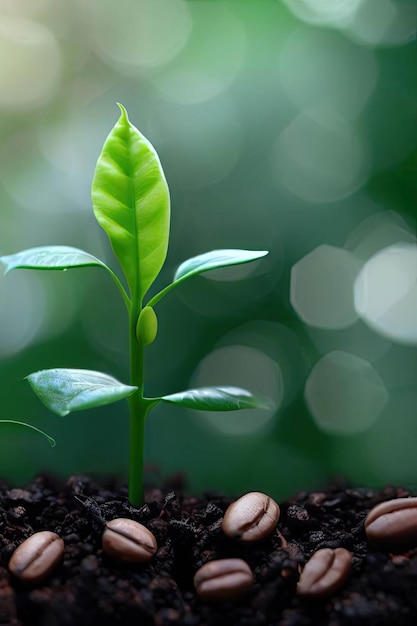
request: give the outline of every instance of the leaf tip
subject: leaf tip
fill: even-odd
[[[129,123],[129,121],[128,114],[126,109],[121,103],[117,102],[117,106],[118,106],[121,112],[121,118],[125,121]]]

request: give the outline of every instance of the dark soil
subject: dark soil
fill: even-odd
[[[0,485],[0,624],[11,626],[116,626],[214,625],[227,626],[417,626],[417,546],[394,552],[372,550],[368,548],[362,523],[368,511],[380,501],[411,495],[408,490],[390,487],[379,492],[340,484],[322,491],[312,493],[302,492],[287,502],[280,502],[281,516],[276,534],[259,544],[243,545],[225,537],[220,527],[223,514],[231,500],[214,493],[198,498],[184,496],[178,484],[173,490],[150,489],[146,494],[146,504],[138,510],[128,504],[126,487],[105,486],[83,476],[69,478],[66,484],[47,478],[36,479],[23,489]],[[7,565],[13,550],[34,531],[51,530],[57,532],[65,541],[65,555],[62,563],[46,582],[34,588],[24,587],[9,575]],[[225,557],[239,557],[247,561],[254,573],[255,581],[252,591],[242,601],[208,605],[199,600],[194,593],[193,577],[197,569],[207,561]],[[328,599],[314,602],[300,600],[295,592],[299,569],[315,551],[324,547],[344,547],[355,553],[351,575],[338,592]],[[156,536],[159,548],[156,556],[148,565],[126,565],[106,557],[101,548],[102,523],[116,517],[129,517],[146,525]]]

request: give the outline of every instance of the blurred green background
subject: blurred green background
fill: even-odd
[[[158,481],[177,472],[185,472],[191,492],[213,487],[230,493],[257,489],[282,498],[300,489],[322,485],[332,476],[343,475],[360,484],[417,483],[417,287],[416,186],[417,142],[416,3],[409,0],[267,0],[263,1],[103,0],[0,0],[0,255],[39,245],[58,244],[81,247],[118,269],[106,237],[96,223],[91,209],[90,184],[101,145],[118,117],[117,100],[127,107],[132,122],[152,141],[160,156],[173,197],[170,251],[155,291],[170,281],[177,266],[188,257],[217,248],[269,249],[271,254],[259,262],[195,278],[157,306],[160,332],[146,357],[148,395],[165,394],[201,384],[233,384],[269,395],[277,406],[275,411],[250,411],[227,414],[202,414],[173,407],[159,407],[148,417],[146,451],[149,480]],[[19,485],[41,471],[127,475],[128,424],[126,403],[57,418],[41,405],[23,379],[30,371],[57,366],[101,369],[128,383],[126,320],[123,305],[114,284],[105,273],[93,268],[59,273],[17,271],[0,280],[0,394],[2,419],[25,420],[55,436],[58,445],[54,449],[32,432],[3,426],[0,432],[0,475]]]

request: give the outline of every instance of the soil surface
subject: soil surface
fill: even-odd
[[[0,626],[112,626],[120,624],[126,626],[348,626],[417,626],[417,547],[410,546],[392,553],[368,548],[362,522],[369,510],[381,501],[414,495],[402,488],[388,487],[379,492],[340,484],[312,493],[303,492],[280,504],[281,514],[276,533],[262,543],[245,545],[226,537],[221,530],[222,517],[232,499],[210,492],[200,498],[184,496],[180,484],[172,484],[166,490],[151,489],[146,492],[146,504],[138,510],[129,505],[125,486],[104,485],[84,476],[76,476],[63,483],[55,479],[40,477],[21,489],[0,485]],[[241,601],[207,604],[198,599],[193,589],[193,577],[197,569],[208,560],[239,556],[251,566],[255,580],[252,591]],[[46,581],[35,587],[25,587],[9,574],[7,567],[12,552],[23,540],[39,530],[52,530],[61,536],[65,544],[64,560]],[[344,547],[354,553],[351,575],[332,597],[320,601],[302,600],[295,592],[300,569],[314,552],[323,547]],[[101,539],[104,522],[116,517],[128,517],[142,523],[155,534],[158,544],[158,552],[151,562],[145,565],[122,564],[103,553]]]

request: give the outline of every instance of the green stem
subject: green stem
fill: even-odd
[[[142,505],[144,500],[143,483],[144,449],[144,431],[146,415],[148,410],[146,404],[142,403],[138,391],[134,395],[129,398],[130,420],[130,455],[129,478],[129,500],[132,505],[138,507]]]
[[[149,401],[145,400],[143,396],[144,388],[144,373],[143,375],[144,350],[143,345],[136,339],[136,325],[139,313],[138,310],[131,310],[130,318],[129,322],[130,326],[129,332],[130,348],[130,366],[131,370],[130,379],[131,384],[138,387],[138,391],[129,397],[130,431],[129,472],[129,500],[133,506],[141,506],[144,500],[143,485],[144,443],[144,431],[146,416],[149,409]],[[137,309],[132,306],[131,309]]]
[[[159,292],[153,296],[151,300],[147,304],[147,306],[153,307],[168,293],[179,285],[185,280],[186,280],[195,274],[188,274],[180,278],[169,284]]]

